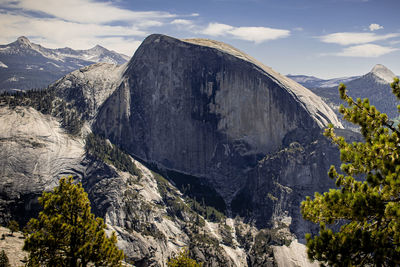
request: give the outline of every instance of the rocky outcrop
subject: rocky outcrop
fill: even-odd
[[[122,75],[127,65],[117,65],[105,63],[98,63],[77,70],[70,73],[49,86],[49,90],[54,90],[56,96],[73,105],[82,115],[82,119],[91,122],[97,113],[99,108],[108,97],[112,94],[119,84]]]
[[[306,250],[305,246],[301,244],[294,240],[289,246],[274,247],[274,256],[276,260],[276,266],[281,267],[295,267],[299,266],[306,267],[317,267],[321,265],[316,262],[310,262],[306,255]]]
[[[32,217],[37,217],[40,207],[36,199],[46,190],[50,190],[58,184],[60,176],[73,175],[77,180],[82,182],[91,202],[92,210],[96,215],[104,218],[109,231],[115,230],[118,235],[118,245],[123,248],[128,260],[138,266],[165,266],[166,260],[184,247],[196,247],[194,258],[208,262],[203,266],[245,266],[247,252],[234,246],[239,243],[234,239],[231,227],[227,232],[223,217],[217,222],[208,221],[192,209],[193,200],[187,200],[182,193],[167,181],[138,162],[131,159],[138,169],[137,175],[121,171],[114,166],[86,153],[82,137],[68,135],[61,127],[57,119],[49,115],[45,115],[31,108],[17,106],[13,109],[3,105],[0,109],[0,125],[1,129],[0,142],[0,224],[7,224],[10,219],[17,219],[22,227]],[[223,246],[224,238],[231,242]],[[19,254],[24,254],[17,248]]]
[[[136,266],[165,266],[168,259],[179,252],[184,247],[190,248],[193,257],[202,262],[208,267],[227,266],[246,266],[246,259],[247,255],[244,249],[236,247],[237,242],[233,237],[231,245],[223,245],[223,238],[222,229],[225,229],[224,222],[211,222],[200,216],[193,211],[188,202],[179,191],[160,176],[154,173],[138,162],[134,161],[140,172],[140,176],[133,176],[128,173],[118,171],[114,167],[92,159],[88,159],[88,167],[83,182],[91,200],[95,212],[104,218],[110,230],[116,231],[119,239],[118,246],[124,250],[128,260]],[[166,198],[164,189],[169,192]]]
[[[259,162],[258,166],[249,173],[246,180],[246,186],[237,194],[232,203],[235,212],[251,221],[256,221],[259,228],[269,228],[284,224],[288,226],[301,242],[304,242],[305,233],[317,231],[317,225],[304,220],[300,212],[300,203],[308,196],[313,197],[315,192],[324,192],[331,188],[335,188],[335,181],[329,179],[327,174],[331,165],[335,165],[338,170],[341,164],[337,147],[318,131],[313,132],[294,132],[292,136],[288,135],[283,149],[269,154]],[[336,129],[336,134],[342,136],[349,142],[360,141],[361,135],[346,129]]]
[[[4,251],[7,256],[9,260],[9,266],[23,266],[27,257],[28,257],[28,253],[22,250],[24,244],[25,238],[21,232],[16,232],[11,235],[10,230],[4,227],[0,227],[0,252]]]
[[[297,129],[309,130],[322,128],[329,123],[341,126],[331,109],[318,97],[305,88],[265,66],[241,52],[225,44],[213,41],[200,39],[180,40],[161,35],[152,35],[145,40],[129,63],[120,86],[105,103],[99,112],[94,129],[125,149],[133,155],[147,162],[155,163],[160,167],[204,178],[222,195],[228,206],[235,195],[245,184],[247,171],[257,165],[258,160],[268,153],[278,150],[287,134]]]
[[[82,171],[81,161],[84,155],[83,143],[82,140],[72,138],[60,127],[60,123],[54,118],[48,115],[44,115],[32,108],[18,107],[11,109],[4,105],[0,110],[0,193],[1,197],[0,208],[1,212],[0,221],[2,223],[7,222],[11,214],[20,218],[21,221],[25,221],[35,214],[37,206],[36,197],[41,194],[43,190],[49,189],[57,185],[59,176],[72,174],[80,176]]]

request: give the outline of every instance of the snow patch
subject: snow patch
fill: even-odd
[[[2,62],[0,60],[0,67],[3,68],[8,68],[8,66]]]
[[[13,76],[9,78],[5,81],[10,82],[15,82],[19,81],[19,78],[15,76]]]
[[[359,77],[357,76],[353,76],[355,77],[344,77],[331,79],[321,82],[319,87],[324,88],[336,87],[337,86],[341,83],[343,83],[345,84]]]
[[[45,63],[50,64],[58,68],[60,68],[60,66],[52,62],[47,62]]]

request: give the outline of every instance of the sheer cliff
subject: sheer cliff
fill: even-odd
[[[121,84],[100,109],[94,127],[95,131],[104,135],[136,157],[150,163],[155,163],[158,167],[185,173],[203,178],[215,188],[229,206],[233,197],[245,185],[248,168],[253,168],[262,157],[281,148],[285,135],[300,128],[305,132],[323,127],[330,123],[341,126],[332,111],[320,98],[305,88],[265,66],[243,53],[225,44],[213,41],[200,39],[180,40],[161,35],[152,35],[146,39],[129,62]]]

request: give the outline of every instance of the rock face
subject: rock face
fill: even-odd
[[[385,66],[381,64],[378,64],[374,66],[370,73],[371,77],[373,74],[376,78],[377,82],[384,83],[384,84],[391,83],[393,82],[393,78],[397,76],[389,69]]]
[[[295,267],[299,266],[306,267],[316,267],[321,266],[316,262],[311,263],[306,256],[306,248],[301,244],[295,241],[290,244],[290,246],[286,246],[274,247],[274,254],[276,261],[276,265],[279,267]]]
[[[242,177],[267,153],[275,151],[282,146],[282,142],[287,134],[297,129],[319,129],[330,123],[341,126],[336,117],[329,107],[318,97],[305,88],[265,66],[241,52],[225,44],[213,41],[200,39],[180,40],[160,35],[152,35],[145,40],[129,63],[120,86],[111,96],[100,110],[94,126],[95,131],[103,134],[135,156],[147,162],[156,163],[159,167],[206,178],[224,198],[228,206],[237,191],[243,187],[245,181]]]
[[[8,229],[4,227],[0,227],[0,236],[3,236],[0,240],[0,251],[4,250],[9,260],[10,267],[11,266],[22,266],[24,265],[23,260],[28,257],[28,253],[24,251],[22,251],[23,244],[25,239],[22,233],[18,232],[14,233],[11,237],[10,233],[9,229]]]
[[[82,140],[70,138],[60,126],[59,122],[53,117],[44,115],[32,108],[20,107],[13,109],[6,107],[0,107],[0,190],[1,200],[0,207],[2,215],[0,219],[2,223],[8,221],[10,213],[22,220],[27,220],[36,212],[35,197],[41,194],[43,190],[47,190],[57,185],[59,176],[71,174],[81,176],[83,168],[80,163],[84,155],[83,143]]]
[[[73,175],[77,180],[82,182],[91,202],[92,210],[96,215],[104,218],[109,230],[117,231],[119,247],[123,248],[128,260],[135,263],[135,266],[165,266],[166,260],[185,246],[197,247],[198,258],[208,262],[204,266],[246,266],[246,250],[235,247],[238,242],[232,236],[232,228],[227,232],[222,232],[226,228],[223,217],[219,223],[206,220],[194,211],[180,192],[165,179],[157,175],[138,162],[131,159],[138,168],[139,175],[121,171],[114,166],[86,153],[84,149],[84,141],[83,137],[67,135],[57,120],[49,115],[44,115],[32,108],[22,107],[11,108],[1,105],[0,110],[0,157],[0,223],[7,224],[10,219],[17,219],[22,227],[32,217],[36,217],[40,208],[36,199],[45,190],[50,190],[58,184],[58,179],[64,175]],[[11,248],[8,244],[10,240],[6,236],[6,243],[0,241],[0,246],[21,258],[25,254],[20,250],[23,240]],[[231,237],[231,244],[225,246],[219,245],[225,236]],[[254,235],[257,230],[251,229],[250,234]],[[244,224],[237,221],[238,225]]]
[[[313,196],[315,192],[324,192],[331,188],[335,188],[334,181],[328,178],[327,172],[332,164],[339,168],[341,163],[339,159],[339,150],[317,130],[305,133],[300,130],[285,139],[283,148],[275,153],[271,153],[259,161],[258,165],[246,177],[246,185],[236,196],[232,202],[234,212],[246,217],[251,221],[255,221],[259,228],[270,227],[275,225],[286,224],[299,240],[303,241],[306,233],[317,230],[316,225],[303,220],[300,210],[300,203],[308,196]],[[360,141],[360,135],[351,131],[342,129],[336,129],[336,134],[342,136],[349,142]]]
[[[83,113],[82,119],[91,122],[97,113],[98,109],[103,103],[114,91],[121,81],[121,77],[125,70],[127,64],[117,65],[105,63],[97,63],[72,72],[57,81],[48,88],[55,91],[57,96],[65,101],[71,103],[82,115]]]

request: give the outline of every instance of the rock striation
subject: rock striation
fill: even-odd
[[[104,135],[136,157],[149,163],[154,163],[161,168],[169,169],[203,178],[211,184],[225,200],[228,207],[235,194],[245,185],[247,171],[257,165],[258,161],[266,155],[279,149],[286,135],[297,129],[302,129],[306,132],[313,129],[321,129],[329,123],[341,127],[334,113],[320,98],[304,87],[263,65],[247,55],[228,45],[215,41],[200,39],[181,40],[161,35],[151,35],[144,41],[128,64],[120,86],[103,105],[94,124],[94,130]]]
[[[26,222],[37,210],[37,201],[35,198],[45,190],[53,188],[58,182],[58,178],[63,175],[75,175],[81,177],[83,168],[81,164],[84,154],[84,144],[82,140],[72,138],[60,127],[60,123],[54,118],[48,115],[44,115],[32,108],[22,107],[18,107],[11,109],[4,105],[0,110],[0,196],[1,223],[7,222],[11,214]]]
[[[49,90],[54,90],[56,96],[71,104],[83,115],[82,119],[91,123],[96,115],[99,108],[103,103],[114,91],[120,83],[121,78],[127,64],[117,65],[106,63],[97,63],[77,70],[70,73],[49,86]]]

